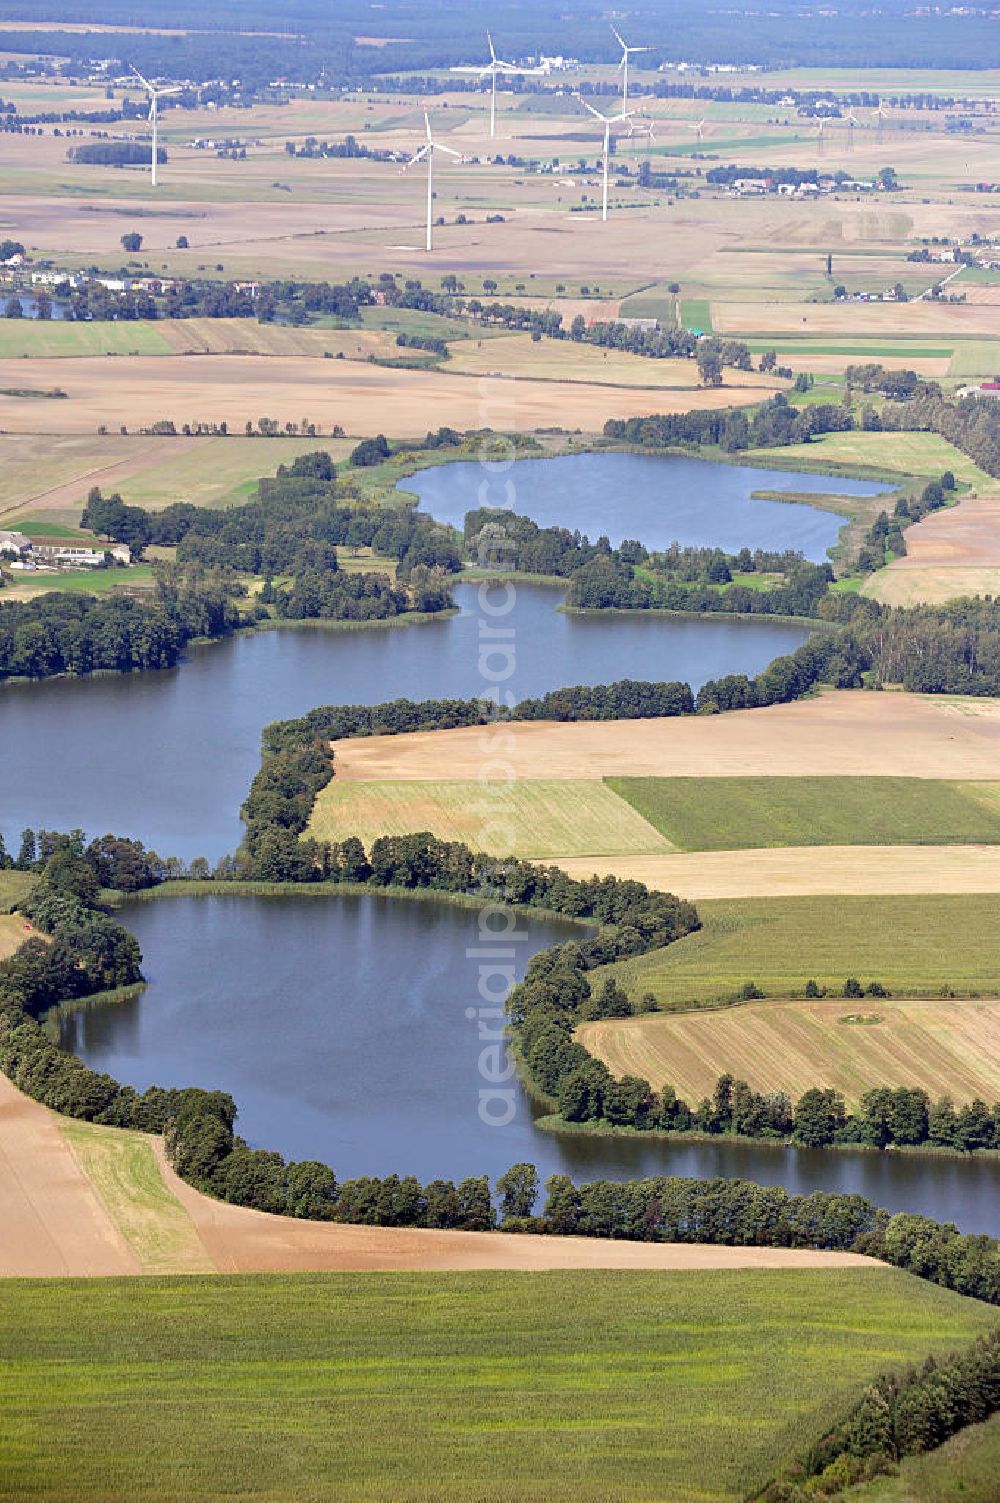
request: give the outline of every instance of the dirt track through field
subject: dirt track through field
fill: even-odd
[[[584,723],[524,722],[487,730],[475,728],[339,741],[334,746],[336,777],[358,779],[439,780],[443,767],[455,779],[478,778],[487,764],[499,758],[516,777],[537,777],[541,768],[547,779],[619,776],[900,776],[973,780],[1000,780],[1000,701],[935,697],[892,692],[837,691],[793,703],[720,715],[652,720]]]
[[[213,1267],[220,1272],[252,1272],[499,1269],[526,1270],[593,1268],[681,1270],[685,1269],[872,1267],[873,1260],[856,1255],[777,1249],[627,1243],[602,1240],[332,1225],[284,1218],[215,1201],[182,1182],[165,1163],[161,1139],[152,1140],[167,1188],[187,1213]],[[22,1095],[0,1074],[0,1278],[139,1274],[140,1266],[83,1171],[61,1131],[57,1115]],[[189,1260],[174,1271],[191,1272]]]

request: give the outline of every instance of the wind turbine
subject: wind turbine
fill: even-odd
[[[638,47],[626,44],[620,33],[612,23],[611,29],[622,50],[622,58],[618,66],[619,70],[623,72],[623,111],[627,110],[628,104],[628,71],[630,54],[646,52],[652,50],[647,46]]]
[[[150,95],[150,108],[148,118],[152,126],[151,175],[151,185],[155,188],[157,184],[158,122],[158,100],[162,97],[183,92],[182,87],[157,88],[133,66],[131,71]]]
[[[424,113],[427,141],[404,166],[402,170],[404,173],[410,168],[426,158],[427,162],[427,208],[426,249],[429,253],[433,249],[432,240],[433,216],[433,163],[435,151],[442,151],[459,160],[463,159],[461,153],[433,139],[428,113]]]
[[[884,135],[884,126],[887,113],[880,99],[876,110],[877,126],[877,132],[876,139],[879,144],[883,143]]]
[[[452,66],[449,71],[456,73],[469,74],[482,78],[489,75],[491,79],[490,124],[490,139],[495,137],[496,89],[498,74],[512,75],[519,74],[533,76],[543,73],[542,69],[524,69],[497,57],[491,35],[488,30],[487,35],[490,54],[490,62],[483,65],[472,65]]]
[[[604,124],[603,161],[602,221],[607,222],[609,161],[610,151],[610,133],[612,124],[621,121],[630,121],[633,112],[624,110],[616,115],[606,115],[594,108],[578,93],[574,93],[574,97],[594,116]]]
[[[852,111],[849,111],[847,117],[847,149],[849,152],[854,150],[854,129],[859,123]]]
[[[703,139],[706,120],[702,119],[691,127],[696,133],[698,139],[699,145],[702,143]]]
[[[818,134],[818,155],[823,157],[825,142],[825,117],[821,116],[818,119],[818,124],[817,128]]]

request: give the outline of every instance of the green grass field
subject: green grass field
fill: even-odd
[[[818,896],[698,901],[703,929],[666,948],[610,967],[632,996],[650,992],[665,1006],[730,997],[751,979],[770,997],[801,991],[808,978],[834,988],[850,976],[882,982],[897,995],[935,994],[945,988],[988,995],[1000,994],[1000,897],[988,894],[914,896]]]
[[[680,305],[680,324],[686,330],[697,329],[704,333],[711,333],[713,329],[711,309],[710,303],[706,299],[683,300]]]
[[[85,322],[23,319],[0,319],[0,358],[21,357],[70,357],[112,355],[164,355],[172,353],[171,345],[154,322],[142,321],[117,321]]]
[[[735,1503],[801,1454],[880,1371],[962,1346],[993,1322],[993,1311],[896,1271],[876,1268],[824,1272],[312,1275],[270,1277],[8,1282],[0,1306],[0,1397],[5,1417],[0,1496],[5,1502],[96,1503],[143,1496],[181,1500],[397,1500],[402,1503],[442,1500],[665,1500],[678,1503]]]
[[[59,1126],[107,1211],[136,1256],[144,1273],[189,1272],[213,1272],[214,1266],[199,1239],[190,1217],[166,1186],[153,1151],[151,1139],[145,1135],[62,1117]]]
[[[498,790],[483,786],[477,781],[356,781],[335,779],[318,794],[308,832],[319,839],[342,839],[355,834],[368,846],[376,837],[431,830],[441,838],[464,841],[475,849],[530,858],[652,853],[670,849],[668,842],[633,808],[600,780],[522,779]]]
[[[606,783],[672,844],[684,850],[716,850],[790,846],[1000,843],[1000,785],[889,777],[625,778],[608,778]]]
[[[62,570],[49,573],[30,573],[22,576],[8,575],[9,590],[5,592],[9,599],[24,598],[50,592],[67,592],[99,595],[123,588],[152,588],[153,581],[151,565],[137,564],[126,569],[114,568],[88,568],[77,570]]]
[[[958,481],[988,494],[997,489],[997,482],[946,440],[934,434],[913,432],[887,433],[850,432],[824,435],[805,444],[793,445],[778,449],[750,451],[747,457],[758,462],[793,461],[806,467],[818,465],[864,466],[870,469],[937,478],[946,470],[951,470]]]
[[[1000,1415],[996,1415],[986,1423],[968,1427],[935,1451],[903,1460],[896,1476],[880,1478],[866,1485],[853,1489],[846,1495],[855,1503],[996,1503],[1000,1493]]]
[[[0,913],[9,913],[24,901],[38,880],[33,874],[4,868],[0,873]],[[10,854],[17,855],[16,849]]]

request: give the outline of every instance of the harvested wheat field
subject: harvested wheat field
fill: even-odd
[[[907,531],[907,554],[866,582],[865,593],[888,604],[937,603],[963,595],[995,593],[1000,589],[1000,498],[994,497],[960,502],[958,506],[931,515]]]
[[[0,500],[0,515],[4,525],[29,515],[76,526],[89,489],[96,485],[108,493],[119,492],[125,501],[154,510],[180,500],[206,506],[227,505],[249,499],[260,476],[273,475],[278,466],[312,450],[326,450],[336,461],[346,456],[353,444],[348,440],[328,438],[248,438],[240,434],[226,437],[156,437],[113,433],[105,435],[64,435],[4,434],[4,493]]]
[[[636,388],[653,387],[696,391],[701,386],[697,364],[691,359],[650,359],[614,349],[604,349],[581,343],[549,340],[536,345],[527,333],[481,340],[462,340],[451,343],[448,371],[474,375],[501,374],[539,380],[588,382]],[[756,372],[745,372],[729,369],[726,374],[725,392],[746,388],[755,389],[761,399],[788,385]]]
[[[673,848],[638,812],[598,779],[520,779],[508,785],[490,786],[476,781],[399,782],[379,781],[367,783],[336,777],[318,794],[307,831],[317,839],[336,840],[357,835],[368,848],[378,836],[432,831],[441,839],[462,841],[477,850],[532,859],[666,851]]]
[[[609,874],[641,881],[653,888],[681,893],[691,900],[806,895],[864,894],[873,895],[1000,893],[1000,847],[994,846],[824,846],[597,857],[559,857],[559,865],[575,878]]]
[[[960,1105],[977,1098],[991,1102],[1000,1094],[1000,1000],[924,1001],[867,999],[862,1005],[842,998],[816,1001],[785,1000],[750,1003],[714,1011],[584,1023],[577,1031],[577,1038],[616,1075],[630,1074],[674,1085],[681,1097],[692,1103],[711,1093],[721,1072],[735,1073],[757,1091],[785,1091],[794,1100],[812,1086],[840,1090],[850,1110],[855,1110],[866,1089],[876,1086],[921,1087],[934,1099],[948,1094]]]
[[[827,1268],[872,1266],[873,1260],[856,1255],[760,1248],[626,1243],[587,1239],[347,1226],[293,1220],[226,1204],[204,1196],[181,1181],[164,1161],[161,1139],[68,1121],[23,1096],[0,1074],[0,1277],[92,1276],[109,1274],[366,1270],[522,1269],[527,1270],[586,1268],[649,1269]]]
[[[110,362],[100,358],[60,359],[0,360],[0,391],[25,390],[39,395],[0,396],[0,428],[15,433],[93,433],[99,426],[141,428],[166,418],[176,423],[225,421],[234,431],[264,415],[283,423],[306,418],[328,431],[338,423],[350,434],[369,434],[377,423],[400,437],[422,436],[445,420],[460,430],[490,425],[519,430],[561,426],[599,432],[608,418],[759,402],[760,388],[664,392],[656,389],[613,388],[585,383],[463,377],[445,372],[391,369],[354,361],[327,361],[304,357],[202,356],[195,359],[182,356],[121,357]],[[43,395],[55,388],[65,392],[65,400]]]
[[[717,715],[653,720],[581,723],[525,722],[499,726],[492,731],[474,728],[339,741],[334,747],[336,777],[363,780],[436,780],[445,765],[453,779],[477,779],[487,763],[499,758],[513,777],[532,778],[543,767],[547,779],[596,779],[608,776],[720,776],[887,775],[968,780],[1000,779],[1000,702],[982,699],[934,697],[898,692],[835,691],[793,703]]]
[[[862,593],[885,604],[895,606],[938,605],[964,597],[980,595],[1000,595],[1000,566],[979,567],[938,565],[897,569],[891,565],[866,581]]]
[[[964,336],[975,339],[1000,335],[1000,305],[977,305],[916,301],[904,303],[858,303],[840,302],[821,304],[785,302],[713,302],[713,321],[716,334],[764,337],[783,334],[811,334],[884,336],[887,344],[917,334]],[[906,353],[901,341],[900,352]]]

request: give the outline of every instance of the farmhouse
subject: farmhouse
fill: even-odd
[[[0,556],[20,560],[30,554],[31,548],[30,540],[23,533],[11,531],[0,531]]]
[[[74,543],[32,538],[29,542],[30,560],[38,564],[59,567],[98,567],[104,564],[107,554],[119,564],[128,565],[131,561],[131,551],[127,545],[115,543],[109,544],[105,547],[96,547]]]

